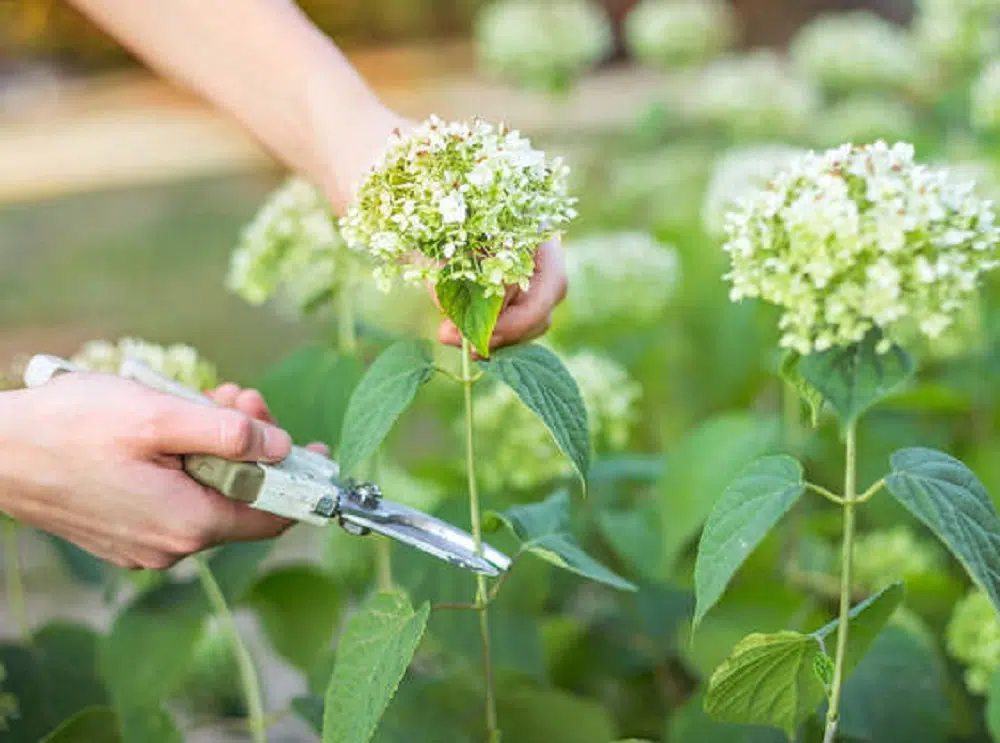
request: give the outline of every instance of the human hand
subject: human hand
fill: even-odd
[[[258,540],[278,536],[292,522],[231,500],[193,481],[181,468],[181,454],[203,453],[239,461],[280,461],[290,452],[291,438],[269,421],[270,415],[259,394],[226,385],[213,394],[218,403],[235,409],[201,406],[110,375],[74,373],[57,377],[42,387],[0,393],[0,509],[19,521],[57,535],[99,557],[126,568],[165,569],[189,555],[224,542]]]

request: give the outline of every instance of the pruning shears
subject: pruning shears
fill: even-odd
[[[376,532],[416,548],[459,567],[489,576],[499,576],[509,568],[511,559],[485,543],[477,550],[472,535],[421,511],[385,499],[376,483],[341,477],[339,465],[325,456],[296,446],[287,458],[276,464],[257,462],[235,462],[204,454],[189,454],[182,458],[185,472],[198,482],[248,506],[298,521],[320,526],[335,522],[351,534],[360,535]],[[198,404],[215,405],[209,398],[161,374],[137,359],[127,357],[121,364],[118,375]],[[58,374],[86,370],[70,361],[52,355],[36,355],[30,361],[24,373],[25,384],[30,387],[42,385]]]

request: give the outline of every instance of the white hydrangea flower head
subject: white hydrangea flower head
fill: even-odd
[[[799,135],[805,130],[820,102],[819,91],[810,81],[791,69],[777,53],[769,49],[757,49],[745,54],[728,55],[711,62],[692,79],[686,100],[682,104],[695,124],[706,124],[724,128],[736,136],[744,138]]]
[[[913,25],[913,34],[924,54],[940,63],[953,68],[966,69],[979,65],[982,61],[1000,53],[1000,2],[996,0],[918,0]]]
[[[926,77],[924,59],[906,29],[881,17],[870,11],[860,10],[822,15],[806,24],[797,34],[790,47],[790,56],[796,66],[827,89],[837,92],[855,91],[861,89],[881,89],[904,90],[917,88]]]
[[[737,30],[735,14],[727,3],[717,0],[643,0],[629,12],[624,23],[625,40],[630,51],[638,60],[648,65],[665,68],[683,67],[701,64],[721,54],[735,41]]]
[[[733,207],[765,185],[796,157],[804,153],[802,149],[788,145],[776,144],[762,144],[728,150],[717,162],[707,188],[702,210],[702,221],[707,233],[715,237],[725,236],[725,217]]]
[[[483,286],[487,296],[503,295],[508,284],[527,288],[534,269],[534,254],[540,243],[561,233],[565,225],[576,216],[574,199],[567,194],[568,167],[560,158],[548,158],[517,131],[480,121],[447,123],[433,116],[410,133],[393,135],[387,148],[362,185],[356,198],[339,224],[350,248],[369,252],[374,261],[376,282],[387,291],[396,276],[411,283],[463,280]]]
[[[357,279],[364,263],[364,256],[349,250],[340,233],[330,204],[319,189],[300,177],[292,176],[274,191],[242,232],[238,246],[232,254],[227,282],[228,288],[249,303],[259,305],[277,295],[300,312],[313,310],[331,301],[334,296]]]
[[[507,487],[526,489],[572,473],[571,466],[536,416],[526,408],[506,385],[496,384],[478,397],[474,409],[474,421],[478,434],[485,439],[497,442],[490,455],[479,467],[485,484],[492,489]],[[596,452],[607,453],[623,451],[628,445],[630,436],[638,417],[642,388],[621,365],[606,357],[584,350],[563,359],[564,363],[576,381],[587,410],[592,441]]]
[[[566,269],[570,289],[562,308],[562,319],[569,325],[591,325],[610,321],[647,322],[660,317],[674,295],[679,284],[681,264],[677,249],[672,245],[662,243],[649,233],[638,231],[591,234],[566,243]]]
[[[994,60],[984,67],[972,85],[971,100],[970,121],[975,129],[986,132],[995,132],[1000,130],[1000,60]]]
[[[919,538],[907,526],[899,526],[894,528],[870,532],[859,536],[855,544],[853,562],[854,580],[858,585],[870,590],[878,590],[898,580],[905,581],[930,575],[936,572],[941,566],[941,554],[934,543]]]
[[[1000,239],[991,202],[979,198],[973,183],[955,182],[947,170],[916,164],[912,145],[878,142],[872,145],[847,145],[821,153],[809,152],[796,160],[727,215],[726,226],[732,301],[757,297],[783,308],[781,346],[805,354],[860,342],[873,327],[884,334],[880,350],[914,335],[934,339],[942,335],[976,294],[982,275],[999,266],[997,249]]]
[[[474,31],[478,59],[485,69],[530,87],[561,87],[604,60],[612,48],[613,38],[609,20],[601,7],[591,0],[501,0],[486,5],[477,18]]]
[[[919,129],[916,112],[902,100],[883,95],[867,94],[848,95],[817,113],[816,120],[812,128],[812,140],[826,146],[835,146],[844,142],[872,142],[882,139],[888,141],[910,141]]]
[[[183,344],[160,345],[131,337],[125,337],[114,343],[103,340],[96,340],[86,343],[70,360],[74,363],[91,371],[114,374],[118,373],[122,362],[127,358],[133,358],[146,364],[156,371],[186,386],[199,391],[213,388],[219,384],[219,375],[215,366],[201,357],[193,347]]]
[[[986,594],[979,590],[973,590],[956,605],[946,631],[948,653],[966,667],[965,682],[970,692],[979,695],[987,695],[993,674],[1000,668],[1000,620],[995,609]]]

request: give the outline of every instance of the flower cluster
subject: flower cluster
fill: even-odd
[[[529,488],[570,474],[571,468],[542,424],[519,400],[507,386],[497,384],[476,400],[474,421],[478,435],[487,440],[499,442],[489,459],[481,467],[484,482],[491,488],[511,487]],[[587,410],[593,446],[597,452],[614,452],[624,450],[628,444],[632,427],[637,419],[641,388],[629,375],[626,369],[611,359],[584,351],[564,359],[565,365],[576,381]]]
[[[486,6],[477,18],[475,29],[477,55],[484,68],[497,74],[513,79],[526,86],[546,89],[564,87],[573,79],[602,61],[611,49],[613,39],[608,20],[601,8],[590,0],[504,0]]]
[[[975,694],[986,695],[992,675],[1000,668],[1000,620],[994,607],[984,592],[975,590],[962,599],[956,606],[948,625],[946,633],[948,651],[951,656],[966,666],[965,681],[969,690]]]
[[[566,187],[569,169],[559,158],[549,159],[516,131],[479,121],[446,123],[434,116],[410,133],[393,135],[387,150],[365,180],[356,199],[341,222],[342,233],[351,249],[368,250],[376,263],[375,276],[380,287],[387,290],[396,275],[411,283],[463,280],[481,285],[488,295],[502,295],[506,285],[517,284],[526,289],[534,268],[533,256],[539,243],[557,234],[576,214]]]
[[[625,37],[630,52],[639,60],[650,65],[669,68],[701,64],[725,51],[735,39],[737,26],[733,12],[727,4],[719,0],[645,0],[630,11],[625,21]]]
[[[920,539],[907,527],[901,526],[891,529],[871,532],[859,537],[855,544],[853,561],[854,579],[858,585],[869,590],[877,590],[897,580],[908,580],[934,574],[941,564],[941,555],[932,542]]]
[[[800,134],[806,127],[820,100],[818,92],[810,82],[790,69],[778,54],[768,49],[759,49],[746,54],[722,57],[709,64],[693,78],[684,106],[693,122],[721,127],[742,138],[778,135],[788,136]]]
[[[320,191],[302,178],[292,177],[274,191],[242,233],[239,245],[232,255],[227,283],[229,288],[251,304],[261,304],[279,293],[299,311],[311,310],[330,300],[336,293],[357,278],[363,256],[349,250],[338,229],[336,218],[329,203]]]
[[[932,339],[940,336],[975,295],[982,275],[996,267],[999,236],[991,203],[976,196],[974,183],[956,183],[946,170],[914,164],[914,147],[903,143],[890,146],[881,141],[869,146],[846,145],[823,153],[806,153],[726,216],[727,250],[731,260],[732,301],[758,297],[783,308],[781,345],[803,354],[858,342],[875,326],[886,335],[880,347],[916,334]]]
[[[1000,52],[1000,2],[996,0],[918,0],[913,26],[916,40],[926,55],[947,66],[966,69],[977,65]]]
[[[594,234],[567,243],[566,264],[570,290],[564,305],[565,319],[576,325],[590,325],[609,321],[642,322],[658,318],[672,297],[679,283],[680,261],[676,248],[658,241],[648,233],[636,231],[618,233]]]
[[[732,208],[759,188],[764,186],[796,157],[803,153],[801,149],[785,145],[768,144],[737,148],[726,152],[717,162],[708,185],[702,209],[702,221],[707,233],[718,238],[725,234],[725,216]]]
[[[995,61],[985,66],[972,86],[970,119],[973,126],[981,131],[995,132],[1000,129],[1000,61]]]
[[[123,338],[116,343],[100,340],[88,342],[71,358],[72,362],[92,371],[117,374],[123,361],[128,357],[143,362],[160,373],[195,390],[205,390],[219,385],[219,376],[215,366],[201,358],[194,348],[181,344],[163,346],[132,338]]]
[[[918,129],[917,117],[912,108],[900,100],[877,94],[859,94],[849,96],[832,104],[819,112],[811,129],[814,140],[826,146],[835,146],[845,142],[873,142],[878,140],[905,141],[911,139]]]
[[[796,36],[790,48],[790,55],[795,65],[830,91],[841,92],[862,89],[910,89],[925,77],[923,57],[905,29],[868,11],[855,11],[821,16],[803,27]]]

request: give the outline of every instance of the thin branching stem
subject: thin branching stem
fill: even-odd
[[[13,519],[4,521],[5,568],[7,601],[20,637],[25,644],[29,643],[31,639],[30,625],[27,614],[27,609],[20,556],[18,525]]]
[[[807,482],[806,485],[807,489],[811,490],[837,505],[844,506],[846,502],[844,498],[835,494],[823,487],[811,482]]]
[[[217,617],[221,620],[228,635],[237,660],[241,683],[248,710],[248,728],[254,743],[267,743],[267,733],[268,721],[264,714],[262,696],[258,678],[249,651],[240,634],[225,598],[206,560],[198,558],[196,563],[201,584]]]
[[[834,676],[831,688],[824,743],[831,743],[835,740],[839,717],[839,711],[845,672],[845,662],[848,639],[851,602],[852,562],[854,545],[856,496],[856,424],[851,422],[846,433],[845,456],[845,475],[843,515],[843,531],[839,622],[836,647]]]
[[[501,589],[508,578],[517,560],[521,553],[519,552],[511,559],[511,563],[508,568],[500,577],[491,588],[484,603],[447,603],[435,604],[431,606],[432,611],[441,610],[461,610],[478,611],[486,606],[489,606],[497,597]]]
[[[466,433],[466,460],[470,506],[470,518],[477,555],[482,556],[482,537],[481,514],[475,475],[475,455],[472,387],[477,378],[473,376],[471,361],[471,348],[468,340],[463,337],[461,350],[462,358],[462,378],[464,390]],[[486,720],[488,739],[490,743],[499,740],[499,732],[492,669],[489,631],[487,599],[488,595],[485,575],[478,574],[476,599],[482,645],[486,699]]]
[[[881,479],[873,485],[855,500],[855,504],[859,505],[865,503],[873,498],[885,485],[885,479]]]

